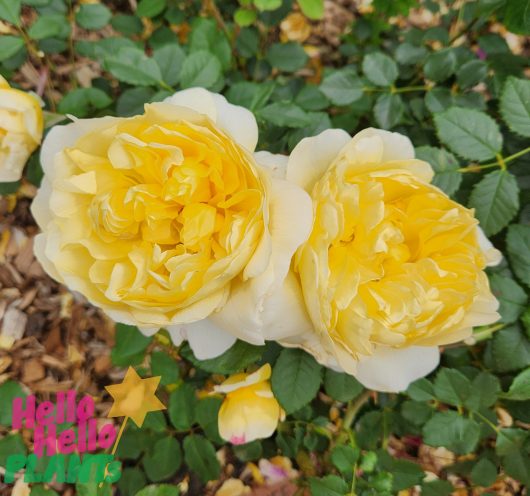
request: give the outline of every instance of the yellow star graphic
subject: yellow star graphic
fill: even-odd
[[[138,427],[142,426],[148,412],[162,410],[166,408],[160,400],[156,397],[155,393],[161,378],[160,376],[143,379],[139,376],[133,368],[129,367],[122,383],[104,387],[114,399],[114,403],[107,417],[130,417]]]

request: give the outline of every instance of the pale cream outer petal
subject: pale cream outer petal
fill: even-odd
[[[204,360],[214,358],[222,354],[230,348],[236,342],[236,337],[223,330],[208,318],[188,324],[172,325],[166,327],[175,345],[180,345],[183,340],[187,339],[194,354],[199,360]]]
[[[229,103],[224,96],[209,91],[203,88],[191,88],[180,91],[165,99],[164,102],[183,107],[187,107],[207,116],[222,130],[230,136],[239,144],[252,153],[255,149],[258,139],[258,130],[257,123],[253,114],[246,108]]]
[[[415,156],[414,148],[409,138],[397,132],[392,132],[375,128],[367,128],[354,135],[352,139],[353,143],[357,143],[366,138],[371,138],[375,136],[379,137],[382,141],[383,145],[383,151],[381,161],[384,162],[395,160],[402,160],[413,159]]]
[[[502,260],[502,253],[494,247],[490,240],[486,236],[484,232],[480,226],[477,226],[477,234],[478,242],[486,257],[487,262],[486,265],[489,266],[495,266],[499,264]]]
[[[358,360],[355,376],[359,382],[369,389],[384,392],[398,392],[406,390],[409,384],[433,371],[439,365],[440,355],[438,347],[429,347],[411,346],[406,348],[377,347],[372,356],[363,356]]]
[[[269,170],[272,176],[279,179],[286,179],[287,170],[287,166],[289,158],[288,156],[279,154],[273,154],[267,151],[259,151],[254,153],[254,157],[257,163],[262,166]]]
[[[246,281],[233,282],[232,291],[226,304],[221,310],[210,317],[213,322],[239,338],[253,344],[263,344],[266,337],[265,321],[268,319],[269,311],[264,314],[265,303],[268,298],[273,296],[281,286],[289,270],[292,257],[297,249],[308,237],[312,228],[312,203],[310,197],[300,188],[293,184],[286,181],[273,178],[270,206],[270,222],[269,226],[272,243],[272,250],[268,267],[262,274]]]
[[[341,150],[352,139],[348,133],[339,129],[329,129],[324,131],[316,136],[302,139],[294,148],[289,157],[287,168],[287,180],[291,181],[310,192],[316,182],[328,168]]]

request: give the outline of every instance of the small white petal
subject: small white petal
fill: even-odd
[[[295,147],[289,157],[287,169],[287,179],[297,184],[310,193],[315,183],[329,167],[340,151],[351,139],[350,135],[344,131],[339,129],[328,129],[316,136],[302,139]]]
[[[401,349],[380,346],[376,350],[372,356],[363,356],[358,362],[355,377],[366,387],[373,390],[384,392],[398,392],[406,390],[409,384],[420,378],[425,376],[435,369],[439,363],[440,355],[438,347],[425,347],[413,346]]]

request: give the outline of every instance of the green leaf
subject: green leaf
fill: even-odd
[[[303,13],[309,18],[313,20],[318,20],[322,18],[324,14],[324,0],[297,0]]]
[[[429,401],[435,399],[434,390],[433,384],[429,380],[425,378],[420,378],[409,385],[408,389],[406,391],[410,398],[416,401]]]
[[[3,406],[0,410],[0,425],[7,427],[12,425],[12,412],[13,400],[16,398],[24,398],[28,395],[23,390],[19,383],[11,381],[8,381],[0,385],[0,404]]]
[[[454,98],[451,92],[448,88],[440,87],[435,87],[426,93],[424,100],[426,106],[431,113],[439,113],[449,109],[454,103]]]
[[[530,0],[507,0],[504,18],[504,23],[511,32],[523,35],[527,35],[530,34]]]
[[[396,63],[388,56],[382,53],[372,53],[365,56],[362,63],[363,74],[375,85],[385,87],[391,86],[397,78],[398,74],[398,69]]]
[[[86,29],[93,30],[99,30],[108,24],[112,17],[112,13],[109,8],[102,4],[97,3],[95,4],[82,4],[76,14],[76,21],[78,25]]]
[[[118,482],[118,488],[121,494],[125,496],[130,496],[134,495],[141,489],[146,485],[146,477],[141,469],[128,467],[123,470],[120,478]],[[33,487],[32,489],[32,495],[33,493]]]
[[[432,416],[433,411],[431,407],[428,403],[421,401],[406,400],[401,407],[401,413],[404,418],[410,422],[415,425],[420,426],[424,425],[427,420]]]
[[[188,430],[195,421],[195,406],[197,402],[195,391],[191,385],[187,383],[182,383],[176,390],[172,392],[169,398],[168,410],[170,421],[177,430]]]
[[[493,274],[490,278],[490,283],[492,292],[500,303],[500,307],[498,311],[500,313],[502,322],[508,324],[515,322],[525,309],[528,298],[525,292],[513,279],[497,274]]]
[[[275,396],[287,413],[291,413],[299,409],[310,402],[316,395],[319,389],[321,381],[321,366],[315,361],[313,357],[302,350],[298,349],[284,349],[280,355],[274,366],[271,379],[272,389]]]
[[[344,496],[349,490],[348,486],[344,480],[335,475],[328,475],[322,478],[309,477],[309,484],[312,495],[319,496]]]
[[[147,476],[150,480],[155,482],[167,479],[175,474],[179,468],[182,462],[182,458],[181,449],[178,441],[169,435],[156,442],[150,451],[144,455],[142,462]]]
[[[21,0],[0,0],[0,18],[18,26],[20,24]]]
[[[97,88],[92,87],[88,88],[80,88],[74,89],[67,93],[59,103],[58,107],[58,111],[63,114],[71,114],[81,118],[88,116],[92,108],[101,109],[106,107],[112,104],[112,99],[104,92]]]
[[[360,457],[360,448],[346,445],[336,445],[331,452],[331,460],[333,464],[341,473],[344,476],[351,480],[354,474],[355,467]]]
[[[129,88],[123,92],[118,99],[116,107],[117,115],[126,117],[143,113],[145,103],[150,101],[155,93],[152,88],[145,87]]]
[[[192,24],[192,31],[190,34],[188,42],[189,46],[189,53],[204,51],[208,52],[216,57],[221,64],[222,70],[226,70],[230,68],[233,62],[232,57],[232,52],[230,43],[224,31],[219,29],[215,20],[211,18],[196,18]]]
[[[153,51],[153,59],[156,61],[161,71],[163,81],[170,86],[174,86],[180,81],[180,75],[183,63],[186,57],[186,55],[181,47],[176,44],[167,44]]]
[[[421,486],[421,496],[450,496],[454,490],[454,489],[451,483],[445,480],[438,479],[427,482],[424,482]]]
[[[161,380],[160,381],[161,385],[165,385],[177,383],[180,379],[180,369],[177,361],[166,353],[162,351],[154,351],[151,355],[151,372],[152,376],[160,376]]]
[[[267,52],[266,57],[271,66],[285,72],[294,72],[304,67],[308,59],[308,57],[303,48],[299,43],[291,42],[286,43],[275,43],[271,45]]]
[[[400,64],[407,65],[413,65],[422,62],[428,53],[427,49],[423,46],[417,46],[407,42],[399,45],[395,53],[396,59]]]
[[[257,15],[256,11],[242,8],[238,8],[234,14],[234,20],[238,25],[242,27],[246,27],[251,25],[257,20]]]
[[[448,78],[454,73],[457,66],[457,60],[456,55],[453,49],[447,48],[430,54],[427,59],[424,68],[424,72],[427,79],[438,82],[443,81]]]
[[[43,485],[33,484],[31,487],[31,496],[59,496],[57,492],[51,489],[47,488]]]
[[[519,188],[515,176],[506,170],[496,170],[483,177],[474,187],[470,196],[469,203],[469,207],[475,209],[475,214],[479,221],[482,228],[487,236],[494,235],[504,228],[515,216],[519,209]]]
[[[519,370],[530,365],[530,343],[517,325],[512,326],[502,329],[494,333],[492,344],[492,354],[495,370],[502,372],[507,372]]]
[[[198,360],[193,353],[187,344],[182,346],[180,352],[185,358],[189,360],[197,367],[207,372],[227,375],[235,373],[240,371],[259,360],[266,346],[255,346],[242,341],[238,340],[234,345],[221,355],[215,358],[206,360]]]
[[[494,483],[497,477],[497,467],[491,461],[486,458],[481,458],[473,467],[470,474],[472,482],[477,485],[484,487],[488,487]]]
[[[187,88],[199,86],[200,87],[210,88],[218,81],[222,74],[221,65],[217,57],[206,51],[197,51],[187,56],[182,65],[180,76],[181,84],[183,88]]]
[[[502,457],[502,465],[505,472],[510,476],[514,478],[523,484],[530,485],[530,452],[528,444],[529,432],[521,429],[511,428],[500,429],[496,444],[496,453]]]
[[[127,36],[131,36],[139,34],[143,31],[143,25],[141,19],[134,15],[118,14],[111,19],[111,24],[114,29],[119,32]]]
[[[480,438],[480,426],[472,419],[461,416],[455,411],[448,410],[443,412],[437,412],[433,416],[425,425],[423,429],[424,442],[429,445],[437,447],[442,446],[458,454],[464,454],[472,452],[475,448]]]
[[[330,75],[326,76],[320,86],[320,90],[334,105],[343,106],[348,105],[363,97],[363,85],[361,81],[354,70],[346,68],[332,72]]]
[[[509,227],[507,237],[507,249],[511,264],[512,267],[517,277],[529,287],[530,287],[530,259],[528,255],[530,252],[530,226],[515,224]]]
[[[220,472],[220,465],[217,459],[215,449],[211,442],[200,435],[190,435],[185,438],[183,443],[185,460],[188,467],[198,475],[202,482],[206,483],[210,480],[215,480],[219,478]]]
[[[21,435],[17,433],[18,434],[11,434],[7,435],[0,439],[0,466],[6,467],[7,458],[11,455],[16,454],[20,454],[25,455],[27,452],[27,450]]]
[[[502,397],[506,399],[518,401],[523,401],[530,400],[530,368],[528,368],[521,372],[516,376],[511,385],[507,393],[502,394]]]
[[[347,402],[356,397],[363,391],[363,386],[352,376],[348,374],[336,372],[327,368],[325,371],[324,385],[326,394],[338,401]]]
[[[438,136],[443,143],[453,151],[464,158],[482,161],[487,160],[493,157],[501,151],[503,139],[498,126],[494,120],[486,114],[476,110],[454,107],[442,113],[433,115]]]
[[[124,367],[133,365],[137,365],[143,361],[145,351],[153,338],[145,336],[134,326],[118,323],[116,327],[115,344],[111,352],[112,363],[117,366]]]
[[[478,411],[493,405],[496,401],[501,390],[499,379],[495,376],[482,370],[480,373],[476,375],[471,383],[471,392],[469,396],[464,402],[464,406],[471,410]]]
[[[378,97],[373,110],[376,121],[383,129],[390,129],[394,127],[402,121],[405,110],[405,107],[401,96],[397,94],[383,94]]]
[[[254,4],[259,11],[270,11],[278,9],[282,4],[282,0],[254,0]]]
[[[309,125],[311,121],[307,113],[293,103],[286,101],[282,102],[276,102],[261,109],[257,113],[258,117],[274,125],[284,127],[291,127],[295,128],[302,127]]]
[[[141,491],[137,492],[135,496],[180,496],[180,491],[178,487],[174,485],[164,484],[158,485],[150,485],[142,489]]]
[[[42,40],[48,38],[55,37],[64,39],[68,38],[71,30],[71,26],[65,16],[60,14],[50,14],[38,18],[33,25],[29,28],[28,33],[29,37],[34,40]]]
[[[441,368],[434,381],[434,392],[437,399],[446,403],[457,406],[462,406],[470,394],[471,390],[471,383],[467,377],[457,370],[455,369]]]
[[[195,412],[196,419],[203,430],[207,438],[216,443],[221,444],[224,442],[220,437],[218,426],[218,415],[222,402],[221,398],[215,397],[207,397],[200,400],[196,403]]]
[[[392,474],[392,484],[391,489],[396,493],[400,491],[419,484],[425,476],[424,472],[418,464],[408,460],[402,460],[394,458],[385,452],[381,452],[378,456],[380,466],[383,470]]]
[[[236,445],[232,446],[235,456],[240,460],[244,462],[253,461],[257,460],[261,458],[263,453],[262,443],[258,440],[256,440],[251,442],[240,445]]]
[[[143,86],[157,85],[162,79],[161,71],[155,59],[149,58],[141,49],[125,47],[120,49],[116,55],[107,56],[104,60],[104,65],[105,69],[112,73],[118,80],[134,85]]]
[[[147,17],[151,18],[155,17],[163,12],[167,4],[167,0],[141,0],[138,4],[136,15],[140,17]]]
[[[504,120],[512,131],[526,137],[530,137],[530,81],[525,79],[519,79],[511,76],[506,79],[500,99],[500,110]]]
[[[461,66],[457,72],[457,81],[460,87],[466,89],[474,86],[480,82],[486,79],[488,72],[488,66],[484,61],[475,59],[467,62]]]
[[[314,85],[308,84],[302,88],[295,98],[294,102],[298,105],[303,109],[307,111],[316,111],[326,109],[329,105],[329,101],[326,97],[318,87]]]
[[[432,183],[444,191],[449,196],[453,195],[459,188],[462,180],[462,174],[458,171],[460,165],[456,157],[445,149],[428,146],[416,147],[416,157],[429,163],[432,167],[435,173]]]
[[[1,62],[11,57],[24,47],[24,42],[22,38],[14,36],[8,35],[4,35],[0,37],[0,62]]]

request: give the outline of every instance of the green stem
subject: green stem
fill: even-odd
[[[171,92],[175,91],[174,90],[173,88],[163,81],[159,81],[158,84],[161,88]]]
[[[476,172],[481,170],[495,167],[499,167],[503,170],[506,170],[506,164],[526,154],[530,153],[530,146],[524,149],[509,156],[505,158],[500,154],[496,154],[497,161],[490,163],[481,165],[477,164],[472,164],[466,167],[458,169],[459,172]]]
[[[393,86],[389,87],[382,88],[368,87],[363,87],[363,91],[368,93],[379,92],[389,92],[392,94],[411,92],[422,91],[428,91],[433,87],[429,85],[422,85],[420,86],[409,86],[397,88]]]
[[[500,431],[499,427],[494,424],[487,418],[479,412],[477,411],[472,412],[476,415],[484,422],[490,427],[491,427],[498,435]]]
[[[353,422],[357,414],[364,404],[370,399],[371,393],[370,391],[366,391],[353,400],[349,403],[347,408],[343,423],[343,429],[350,429]]]

